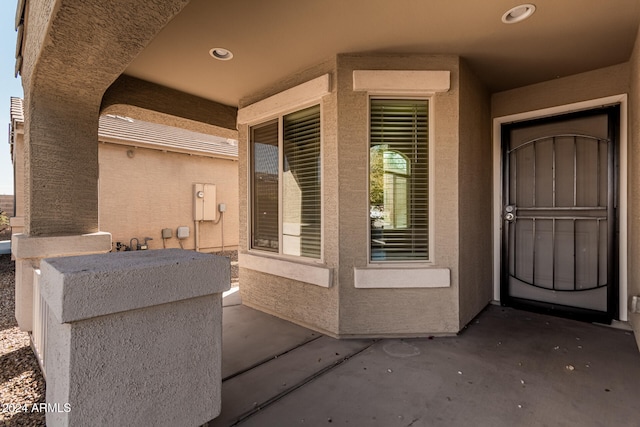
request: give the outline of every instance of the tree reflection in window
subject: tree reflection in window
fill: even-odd
[[[409,160],[400,152],[388,149],[387,145],[378,145],[370,148],[371,175],[370,181],[371,215],[373,220],[377,222],[377,226],[389,229],[407,228],[408,224],[408,199],[409,191],[408,187],[410,176],[410,167]]]
[[[429,174],[428,103],[428,99],[394,99],[372,98],[370,102],[370,157],[369,161],[370,233],[370,259],[375,262],[390,261],[425,261],[429,259]]]

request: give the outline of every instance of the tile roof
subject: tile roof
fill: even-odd
[[[23,105],[23,99],[15,97],[11,97],[11,106],[10,113],[11,121],[24,122]]]
[[[99,137],[100,141],[136,146],[167,151],[185,152],[195,154],[218,157],[237,158],[238,152],[237,141],[208,134],[201,133],[159,124],[147,122],[116,115],[107,114],[100,117],[99,124]],[[11,97],[11,122],[24,122],[23,105],[22,99]]]

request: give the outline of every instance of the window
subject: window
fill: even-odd
[[[316,105],[250,128],[250,160],[252,203],[251,248],[282,254],[319,259],[321,255],[321,178],[320,145],[320,106]]]
[[[425,261],[429,260],[428,212],[429,208],[428,131],[428,99],[381,99],[371,98],[370,103],[370,140],[369,179],[370,217],[370,258],[372,262],[385,261]]]

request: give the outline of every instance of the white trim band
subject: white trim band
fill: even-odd
[[[319,77],[254,103],[238,110],[237,116],[237,120],[239,124],[253,123],[304,105],[319,99],[330,93],[330,82],[329,73]]]
[[[445,288],[451,286],[450,268],[414,268],[408,267],[406,268],[354,268],[354,280],[356,288]]]
[[[450,87],[450,71],[435,71],[419,70],[415,71],[407,70],[353,70],[353,91],[365,91],[379,93],[391,93],[395,95],[410,94],[419,94],[445,92],[449,91]]]
[[[318,265],[305,264],[269,257],[243,253],[239,254],[239,264],[241,268],[245,268],[273,275],[327,288],[331,287],[332,281],[332,273],[333,269]]]

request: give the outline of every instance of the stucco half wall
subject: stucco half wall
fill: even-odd
[[[320,266],[333,272],[331,286],[327,288],[259,271],[241,263],[241,291],[243,303],[337,337],[384,336],[419,336],[456,333],[491,300],[491,257],[490,244],[491,216],[491,149],[488,93],[458,56],[428,55],[340,55],[335,58],[289,78],[240,103],[240,114],[245,107],[324,75],[329,75],[330,91],[319,100],[322,108],[323,259]],[[428,263],[373,265],[368,260],[369,225],[368,166],[368,109],[370,95],[381,94],[354,86],[354,72],[365,70],[399,71],[397,75],[414,76],[416,72],[438,73],[438,89],[412,91],[400,84],[395,94],[393,88],[380,88],[388,96],[429,96],[431,110],[430,209],[432,252]],[[239,123],[240,199],[240,250],[253,256],[266,256],[250,249],[250,203],[248,159],[249,123]],[[385,278],[395,270],[400,277],[417,277],[413,272],[430,275],[421,287],[398,280],[388,286],[356,286],[357,277],[370,277],[377,267]],[[446,72],[450,81],[445,91],[441,87],[441,72]]]

